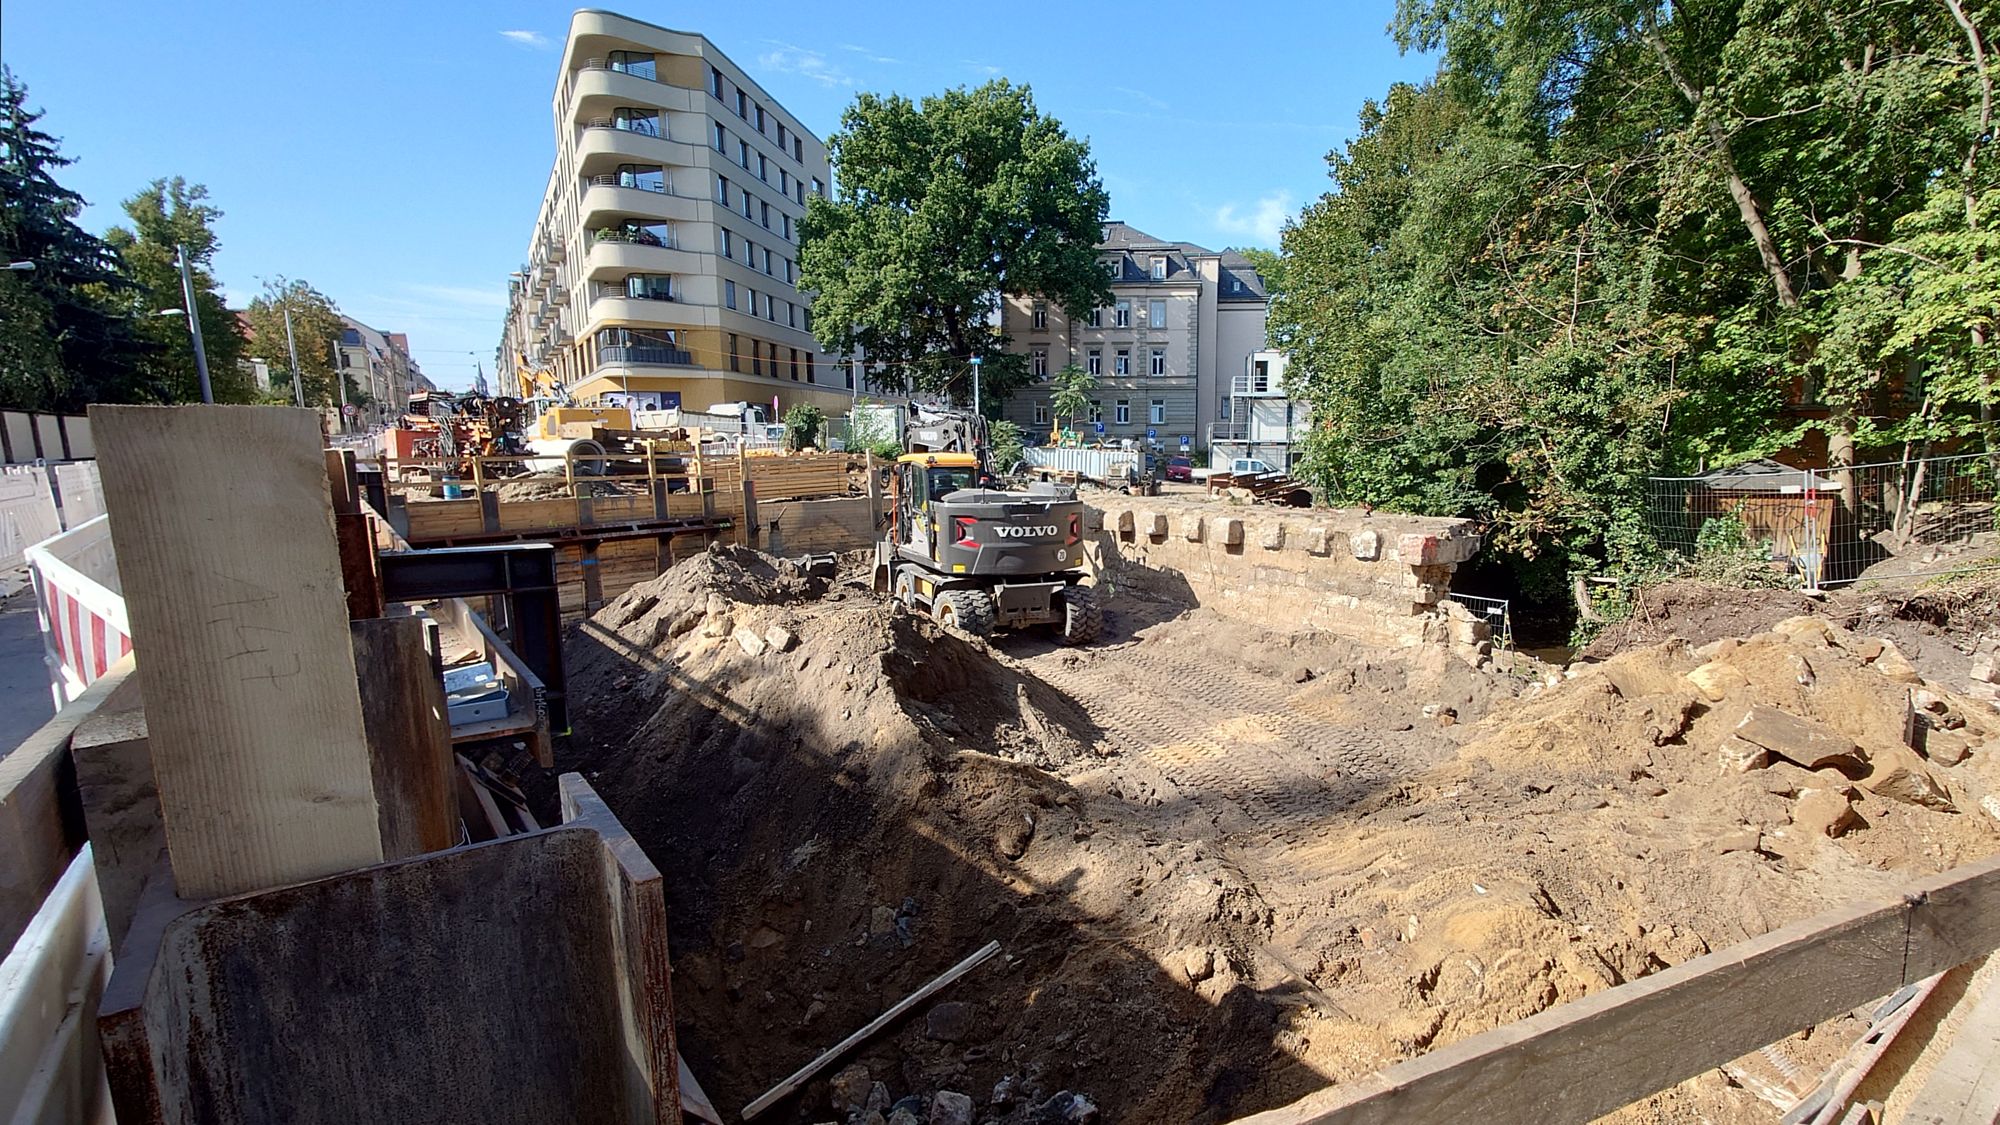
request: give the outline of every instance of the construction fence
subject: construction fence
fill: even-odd
[[[1718,471],[1693,477],[1657,477],[1649,480],[1647,512],[1650,531],[1661,550],[1691,560],[1716,551],[1749,548],[1768,557],[1771,566],[1788,570],[1808,589],[2000,566],[2000,503],[2000,454],[1979,453],[1879,462],[1848,467],[1798,468],[1762,463],[1756,469]]]

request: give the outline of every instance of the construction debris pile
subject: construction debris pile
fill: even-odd
[[[1542,683],[1478,672],[1445,655],[1375,653],[1319,636],[1260,631],[1181,605],[1114,598],[1107,643],[1080,653],[1024,636],[994,647],[939,630],[870,594],[854,571],[828,580],[745,550],[713,550],[612,601],[567,640],[577,736],[566,768],[581,768],[667,876],[682,1049],[719,1106],[739,1107],[990,939],[1004,952],[840,1060],[764,1121],[1225,1121],[1711,950],[2000,847],[2000,721],[1990,709],[1919,678],[1895,646],[1808,618],[1738,641],[1657,644]],[[1769,1111],[1711,1074],[1624,1111],[1630,1122]],[[1789,1067],[1814,1072],[1856,1032],[1832,1026],[1787,1045]]]

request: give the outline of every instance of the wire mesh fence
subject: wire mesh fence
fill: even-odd
[[[1495,650],[1505,651],[1514,649],[1514,638],[1509,600],[1453,592],[1447,595],[1449,599],[1464,606],[1477,618],[1486,622],[1491,632],[1491,641]]]
[[[1960,569],[2000,566],[2000,504],[2000,455],[1966,454],[1807,470],[1765,462],[1691,477],[1653,478],[1648,482],[1647,522],[1661,551],[1692,561],[1714,553],[1750,550],[1809,589],[1880,579],[1929,575]]]

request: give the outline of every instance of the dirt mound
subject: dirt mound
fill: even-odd
[[[1727,588],[1682,579],[1639,590],[1629,618],[1609,626],[1575,655],[1578,659],[1595,661],[1676,638],[1698,646],[1726,637],[1742,637],[1757,633],[1786,618],[1820,612],[1821,603],[1803,593],[1788,590]]]
[[[585,771],[667,876],[682,1048],[718,1105],[733,1110],[990,939],[1005,952],[830,1069],[768,1119],[821,1122],[874,1102],[965,1093],[988,1121],[1051,1121],[1085,1095],[1106,1122],[1224,1122],[1705,952],[2000,847],[2000,714],[1947,688],[1920,683],[1899,650],[1813,618],[1786,618],[1748,639],[1642,647],[1543,684],[1477,674],[1442,652],[1382,654],[1319,636],[1231,631],[1189,607],[1116,597],[1105,643],[1072,651],[1020,636],[995,647],[945,632],[870,594],[859,572],[825,580],[749,550],[716,549],[630,591],[571,632],[567,644],[575,735],[562,767]],[[1745,1119],[1756,1102],[1739,1090],[1684,1085],[1622,1119]],[[1784,1045],[1793,1065],[1812,1073],[1853,1038],[1838,1027]]]

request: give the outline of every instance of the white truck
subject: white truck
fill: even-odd
[[[1276,473],[1280,471],[1261,459],[1255,458],[1233,458],[1227,468],[1197,468],[1192,470],[1192,479],[1198,482],[1219,474],[1226,474],[1232,476]]]

